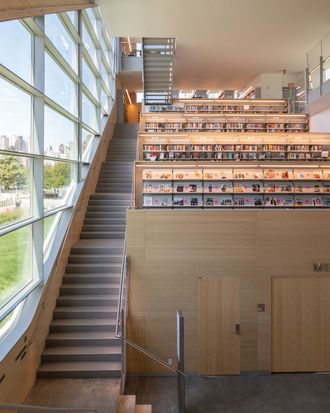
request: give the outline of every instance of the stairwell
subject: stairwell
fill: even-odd
[[[116,124],[113,138],[110,144],[106,160],[102,165],[95,193],[90,196],[86,215],[79,242],[72,249],[69,258],[53,317],[37,374],[37,378],[77,378],[120,377],[122,360],[120,340],[115,337],[115,332],[126,223],[126,209],[131,205],[133,166],[136,155],[137,124]]]

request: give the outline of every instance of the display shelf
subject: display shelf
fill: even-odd
[[[259,166],[253,168],[247,167],[237,168],[233,167],[223,168],[216,167],[212,168],[203,167],[193,168],[178,168],[170,167],[162,169],[156,168],[143,168],[142,173],[142,208],[150,208],[218,208],[269,208],[273,207],[298,208],[319,208],[330,207],[330,169],[318,166],[313,168],[295,167],[282,168],[278,166],[266,167]]]

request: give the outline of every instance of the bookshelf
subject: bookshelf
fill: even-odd
[[[261,134],[249,133],[242,134],[238,133],[225,134],[221,133],[212,134],[206,133],[200,134],[192,133],[186,134],[182,133],[170,134],[155,134],[151,136],[147,133],[139,133],[139,159],[147,161],[211,161],[268,161],[272,160],[279,161],[323,161],[330,160],[330,134],[314,133],[265,133]]]
[[[226,166],[222,164],[212,167],[208,165],[190,165],[186,167],[169,165],[163,167],[153,164],[140,163],[136,165],[137,170],[136,192],[140,192],[137,196],[137,207],[142,208],[330,208],[330,166],[318,165],[310,167],[299,165],[282,166],[276,165],[245,165],[240,167],[236,165]]]
[[[168,112],[173,112],[196,113],[196,114],[203,113],[239,113],[243,114],[284,113],[288,113],[288,105],[286,100],[282,99],[196,99],[173,99],[173,105],[169,106],[149,106],[149,112],[153,113]]]
[[[156,133],[202,132],[257,132],[268,132],[270,133],[275,132],[280,133],[291,132],[300,133],[308,131],[308,116],[299,114],[279,114],[275,115],[269,114],[258,115],[254,114],[247,115],[231,114],[202,114],[197,116],[187,114],[161,113],[155,115],[143,113],[141,116],[141,132]]]

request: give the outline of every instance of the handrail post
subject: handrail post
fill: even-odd
[[[178,369],[184,373],[184,318],[182,310],[178,310],[177,313],[177,351]],[[178,413],[185,413],[185,376],[181,374],[178,374]]]
[[[122,336],[121,343],[122,364],[121,375],[122,373],[121,388],[121,392],[122,396],[124,394],[126,377],[126,345],[125,341],[126,337],[126,327],[125,312],[124,308],[122,308],[120,313],[121,323],[121,338]]]

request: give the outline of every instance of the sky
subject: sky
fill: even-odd
[[[19,21],[0,22],[0,63],[31,84],[32,75],[31,62],[32,51],[31,44],[31,36]],[[31,105],[32,101],[30,96],[0,76],[0,135],[21,135],[29,141],[31,125]],[[76,95],[76,88],[74,83],[46,52],[46,64],[45,92],[48,96],[76,116],[76,99],[72,98]],[[50,141],[56,149],[59,144],[73,141],[75,132],[74,123],[45,106],[45,148]],[[71,68],[76,69],[75,60],[76,49],[73,41],[60,22],[56,15],[47,15],[45,21],[45,29],[50,39],[70,64]],[[90,112],[91,106],[84,104],[83,109],[83,117],[85,122],[95,126],[96,114]]]

